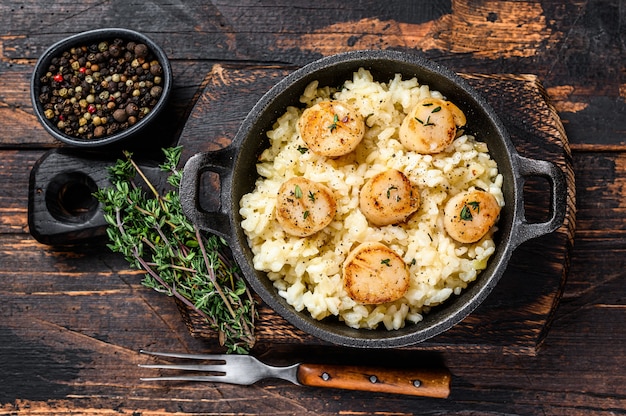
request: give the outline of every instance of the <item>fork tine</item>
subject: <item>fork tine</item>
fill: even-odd
[[[140,353],[148,355],[163,357],[174,358],[190,359],[203,360],[222,361],[226,361],[230,356],[226,354],[200,354],[178,353],[154,352],[155,351],[140,350]]]
[[[248,385],[253,384],[259,380],[271,376],[284,379],[283,370],[268,366],[250,355],[222,354],[197,354],[179,353],[159,352],[140,350],[141,353],[158,357],[203,360],[201,364],[182,363],[178,364],[139,364],[140,367],[157,369],[191,371],[206,371],[214,374],[200,375],[177,375],[145,378],[146,381],[164,380],[179,381],[204,381]],[[287,380],[293,381],[291,375]]]
[[[142,368],[159,369],[185,370],[192,371],[199,371],[218,372],[225,373],[226,368],[225,364],[208,365],[202,364],[198,365],[172,364],[165,365],[159,364],[139,364],[138,366]]]
[[[213,382],[224,382],[223,376],[203,376],[197,375],[199,376],[172,376],[152,377],[148,377],[140,378],[141,381],[148,381],[146,382],[155,381],[182,381]]]

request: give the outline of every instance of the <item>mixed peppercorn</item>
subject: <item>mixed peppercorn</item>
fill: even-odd
[[[158,102],[163,92],[163,69],[161,64],[145,44],[116,38],[87,45],[74,47],[51,59],[47,72],[40,79],[41,85],[38,98],[43,107],[44,115],[61,132],[69,136],[90,140],[106,137],[126,129],[135,124],[148,114]]]

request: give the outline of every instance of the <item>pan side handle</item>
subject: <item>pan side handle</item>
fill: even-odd
[[[512,240],[513,247],[516,247],[526,241],[552,232],[559,228],[563,223],[566,215],[567,205],[567,193],[565,175],[555,163],[547,161],[532,159],[517,155],[519,166],[519,173],[522,179],[533,177],[542,177],[548,180],[550,187],[551,196],[550,201],[550,216],[545,222],[537,223],[529,223],[525,217],[524,202],[523,197],[519,199],[518,209],[520,213],[517,225],[517,230],[514,234]],[[519,193],[523,196],[523,190]]]
[[[228,213],[228,199],[225,190],[230,188],[229,184],[232,178],[232,168],[236,150],[232,146],[215,151],[199,153],[189,158],[185,165],[179,191],[181,204],[183,211],[190,221],[203,230],[208,231],[230,240],[231,236],[230,227],[231,223]],[[204,172],[215,172],[219,177],[220,191],[218,207],[208,207],[206,211],[200,204],[200,190],[201,178]]]

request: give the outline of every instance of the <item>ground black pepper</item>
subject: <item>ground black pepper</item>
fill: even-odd
[[[162,67],[152,52],[145,44],[116,38],[87,45],[74,47],[51,59],[47,72],[40,79],[41,86],[38,98],[43,107],[45,117],[63,133],[69,136],[87,139],[102,138],[128,128],[138,122],[150,112],[158,102],[163,92]]]

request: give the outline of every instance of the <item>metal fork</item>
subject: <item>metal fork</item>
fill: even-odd
[[[214,355],[160,352],[141,350],[142,354],[162,357],[206,361],[202,364],[139,364],[143,368],[207,372],[211,374],[177,375],[141,378],[142,381],[184,381],[217,382],[245,385],[251,385],[262,379],[273,378],[283,379],[297,385],[358,390],[443,398],[449,396],[451,375],[447,369],[394,369],[358,366],[343,366],[319,364],[298,363],[282,367],[269,366],[252,356],[218,354]]]
[[[221,382],[234,384],[249,385],[266,378],[277,378],[289,381],[300,386],[297,377],[298,363],[287,367],[277,367],[266,365],[255,358],[247,355],[235,355],[217,354],[213,355],[197,354],[153,352],[141,350],[141,353],[155,356],[199,360],[206,360],[212,364],[174,364],[138,365],[145,368],[179,370],[211,372],[213,375],[196,375],[155,377],[141,378],[142,381],[186,381]]]

